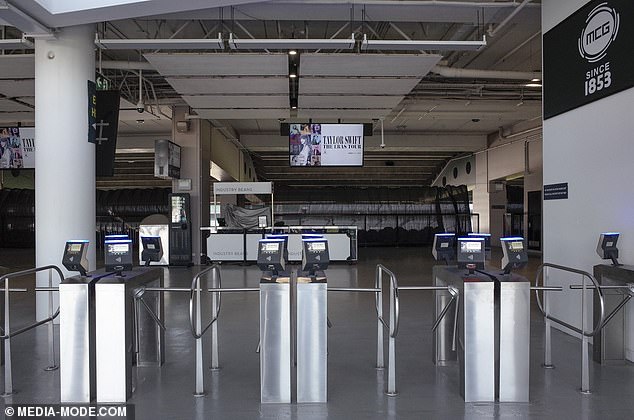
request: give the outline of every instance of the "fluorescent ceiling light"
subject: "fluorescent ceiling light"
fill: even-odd
[[[323,49],[353,49],[355,45],[354,35],[347,39],[258,39],[236,39],[230,33],[229,43],[229,47],[234,50],[247,49],[255,50],[260,49],[300,49],[304,50]]]
[[[540,82],[538,83],[529,83],[525,84],[525,88],[526,87],[541,88],[542,87],[542,83]]]
[[[50,28],[47,27],[36,19],[19,9],[5,1],[0,1],[0,19],[15,27],[25,34],[32,37],[45,36],[52,36],[53,34]]]
[[[409,50],[413,51],[422,50],[478,50],[486,46],[486,38],[484,35],[482,41],[445,41],[423,40],[369,40],[365,34],[361,46],[361,50]]]
[[[12,49],[17,50],[34,49],[34,43],[24,38],[20,39],[0,39],[0,50],[10,50]]]
[[[163,49],[176,50],[220,50],[224,49],[224,42],[220,33],[217,39],[126,39],[101,39],[97,37],[94,44],[103,49],[109,49],[116,50],[127,49],[150,50],[159,50]]]

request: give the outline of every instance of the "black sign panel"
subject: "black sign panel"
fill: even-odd
[[[97,114],[97,107],[96,86],[94,82],[88,80],[87,84],[88,90],[88,142],[92,143],[96,143],[96,135],[95,126]]]
[[[543,84],[544,120],[634,86],[634,57],[631,43],[634,39],[634,0],[593,0],[544,35],[543,42],[543,65],[544,71]]]
[[[554,184],[544,185],[543,191],[544,195],[544,200],[549,200],[568,199],[568,183],[560,183]]]
[[[114,174],[114,164],[118,127],[120,96],[118,89],[108,91],[97,91],[96,95],[97,105],[95,123],[95,129],[96,135],[95,139],[96,145],[96,176],[101,177],[112,177]]]

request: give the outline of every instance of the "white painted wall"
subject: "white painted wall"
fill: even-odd
[[[569,182],[569,200],[544,201],[544,261],[574,267],[591,272],[594,265],[602,262],[595,252],[599,234],[605,231],[620,231],[622,235],[619,241],[621,260],[623,264],[634,264],[634,183],[629,182],[628,171],[634,161],[634,144],[632,140],[634,125],[631,109],[634,102],[634,89],[629,89],[544,121],[544,184]],[[580,323],[580,292],[567,290],[563,293],[551,294],[551,310],[554,315],[578,327]],[[542,3],[542,18],[544,31],[548,30],[587,2],[580,0],[547,0]],[[634,316],[632,304],[628,304],[626,316],[626,328],[629,334],[626,338],[626,352],[629,360],[634,360]],[[553,284],[567,285],[580,282],[579,276],[553,275],[549,277]],[[586,322],[592,321],[590,304]]]

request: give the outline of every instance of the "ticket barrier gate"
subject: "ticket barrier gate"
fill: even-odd
[[[66,279],[59,285],[61,314],[60,319],[60,398],[61,402],[87,403],[94,399],[99,403],[124,403],[131,395],[134,388],[132,370],[134,366],[160,366],[164,361],[164,326],[156,323],[156,318],[162,317],[163,305],[160,295],[147,297],[142,301],[147,310],[140,311],[139,288],[147,286],[163,286],[163,268],[136,267],[131,271],[126,271],[124,277],[98,270],[87,276],[75,276]]]
[[[474,272],[470,274],[455,266],[433,266],[434,286],[450,286],[457,290],[460,297],[457,304],[457,309],[453,316],[448,314],[441,320],[434,334],[434,360],[436,364],[445,365],[451,361],[458,361],[460,372],[460,393],[466,402],[495,402],[495,303],[494,296],[495,288],[493,280],[484,274]],[[436,315],[448,304],[447,293],[437,292],[435,302]]]
[[[460,392],[466,402],[486,401],[515,402],[529,402],[530,338],[530,290],[561,291],[562,287],[531,287],[529,281],[522,276],[482,270],[469,273],[454,266],[433,266],[434,285],[448,285],[457,288],[460,298],[455,310],[440,320],[433,338],[433,360],[436,365],[443,366],[458,361],[460,370]],[[438,314],[448,305],[450,295],[442,291],[435,294],[434,314]]]
[[[327,331],[328,327],[327,314],[327,278],[322,270],[312,274],[299,271],[296,280],[296,349],[297,379],[297,403],[310,402],[327,402]]]
[[[612,318],[606,318],[604,327],[594,336],[593,355],[593,360],[599,364],[620,363],[626,361],[625,350],[625,318],[624,311],[620,311],[634,295],[634,266],[621,265],[617,266],[603,264],[594,266],[593,271],[594,276],[604,293],[604,299],[605,311],[613,314]],[[593,303],[594,323],[598,322],[601,302],[598,294],[594,294]]]

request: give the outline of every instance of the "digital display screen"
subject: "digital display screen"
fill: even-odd
[[[514,241],[509,243],[509,249],[512,251],[522,251],[524,247],[523,246],[523,242],[519,241]]]
[[[279,243],[265,243],[263,244],[262,245],[262,251],[270,252],[274,252],[279,250]]]
[[[440,244],[440,248],[447,248],[449,247],[449,243],[448,242],[444,242]]]
[[[125,253],[129,252],[129,244],[125,243],[123,244],[108,244],[108,252],[111,253]]]
[[[326,249],[326,243],[324,242],[315,242],[313,243],[309,243],[308,246],[308,250],[311,251],[325,251]]]
[[[80,252],[81,250],[82,244],[76,243],[69,245],[69,252]]]
[[[148,249],[152,249],[152,250],[156,249],[155,245],[151,243],[147,243],[149,244],[146,244],[146,248]]]
[[[478,253],[482,251],[482,241],[472,241],[474,242],[466,241],[461,241],[460,244],[460,248],[461,252],[472,253]]]
[[[171,223],[187,223],[187,217],[185,211],[185,197],[179,196],[171,196]]]
[[[318,124],[290,124],[289,149],[290,166],[363,166],[364,141],[363,124]]]
[[[614,242],[608,241],[610,242],[606,242],[605,244],[605,247],[613,247]]]

